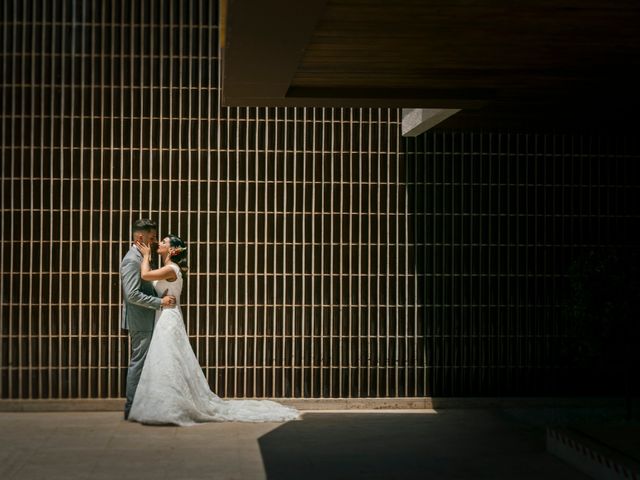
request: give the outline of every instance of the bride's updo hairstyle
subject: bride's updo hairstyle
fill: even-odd
[[[171,257],[171,260],[179,266],[183,274],[186,274],[188,270],[187,259],[187,247],[183,240],[174,234],[168,234],[169,241],[170,247],[174,249],[174,253]]]

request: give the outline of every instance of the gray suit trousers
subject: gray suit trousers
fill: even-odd
[[[131,345],[131,357],[128,369],[126,383],[126,395],[125,412],[129,412],[133,401],[142,371],[153,333],[152,331],[135,331],[129,330],[129,334]]]

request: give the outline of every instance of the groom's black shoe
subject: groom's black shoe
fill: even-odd
[[[125,411],[124,412],[124,420],[128,420],[129,416],[129,411],[127,410]]]

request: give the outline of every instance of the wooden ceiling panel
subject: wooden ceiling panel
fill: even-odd
[[[625,110],[638,107],[637,85],[640,81],[640,5],[639,1],[567,0],[478,1],[466,0],[433,1],[417,0],[320,0],[312,2],[313,15],[301,15],[295,2],[276,1],[278,18],[271,19],[266,8],[260,8],[260,21],[267,26],[272,19],[274,28],[244,29],[236,28],[240,19],[252,16],[249,0],[228,1],[228,10],[233,14],[226,26],[228,39],[256,46],[250,66],[239,75],[229,68],[223,75],[223,93],[228,104],[245,104],[348,106],[383,106],[474,109],[472,117],[498,115],[508,119],[545,116],[549,110],[615,112],[619,106]],[[288,72],[281,72],[279,95],[272,95],[260,86],[260,78],[273,78],[273,69],[281,64],[289,65]],[[280,44],[287,44],[288,37],[298,43],[279,51],[259,46],[278,45],[278,41],[260,41],[259,35],[281,38]],[[234,97],[233,82],[242,81],[242,75],[250,77],[249,88]],[[225,57],[234,54],[229,47],[223,54],[223,66],[228,66]]]

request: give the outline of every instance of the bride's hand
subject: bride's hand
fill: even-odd
[[[149,245],[138,241],[136,241],[136,246],[144,257],[149,257],[150,255],[151,250]]]

